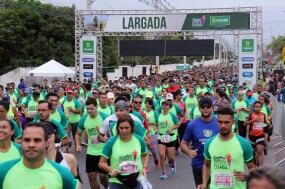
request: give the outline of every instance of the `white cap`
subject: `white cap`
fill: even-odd
[[[167,93],[166,98],[166,100],[173,100],[174,98],[173,99],[173,94],[171,93]]]
[[[115,98],[114,93],[110,92],[107,93],[107,98],[110,99],[114,99]]]

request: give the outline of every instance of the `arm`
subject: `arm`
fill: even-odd
[[[74,109],[70,108],[70,111],[73,113],[77,114],[81,114],[81,112],[80,108]]]
[[[98,164],[99,168],[100,168],[105,171],[109,174],[114,177],[115,176],[120,173],[118,172],[120,171],[112,169],[108,164],[107,159],[103,156],[102,155],[99,162],[99,166]]]
[[[76,151],[79,152],[81,151],[81,147],[80,138],[82,134],[82,131],[78,129],[76,133],[75,138]]]
[[[189,148],[189,142],[188,142],[184,140],[182,140],[180,144],[182,152],[184,153],[188,156],[192,158],[196,156],[197,156],[197,149],[195,150]]]
[[[71,170],[71,172],[75,178],[76,177],[78,176],[77,165],[78,167],[77,160],[76,161],[75,156],[73,154],[63,153],[63,155],[67,162]]]
[[[145,177],[146,174],[146,169],[148,165],[149,157],[148,153],[146,153],[142,155],[142,164],[143,168],[142,173]]]
[[[70,140],[68,136],[65,136],[61,141],[61,146],[65,146],[70,144]]]
[[[234,176],[235,176],[237,180],[241,181],[245,181],[246,173],[239,171],[234,171]],[[255,163],[252,161],[251,161],[247,163],[246,164],[249,170],[255,169],[256,167]]]

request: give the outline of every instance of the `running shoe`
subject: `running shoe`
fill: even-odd
[[[162,173],[160,177],[160,179],[163,179],[161,180],[166,179],[169,177],[164,173]]]
[[[170,163],[170,167],[171,173],[173,175],[175,175],[177,171],[176,164],[176,163],[175,163],[171,165]]]

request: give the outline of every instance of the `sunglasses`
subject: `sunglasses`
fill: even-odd
[[[206,105],[205,106],[201,106],[201,109],[211,109],[212,107],[213,106]]]
[[[139,101],[135,101],[133,103],[137,104],[141,104],[143,103]]]

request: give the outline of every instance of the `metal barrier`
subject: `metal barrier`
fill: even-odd
[[[284,103],[280,102],[277,101],[276,97],[272,96],[271,95],[271,100],[273,103],[273,115],[272,113],[273,130],[274,134],[271,140],[277,140],[277,143],[272,146],[273,148],[274,149],[278,149],[273,153],[274,161],[274,166],[277,166],[285,162],[285,157],[278,161],[275,159],[280,156],[279,155],[280,153],[285,151],[285,107]]]

